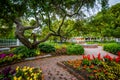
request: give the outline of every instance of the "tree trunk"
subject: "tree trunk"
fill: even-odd
[[[34,49],[35,48],[35,44],[34,47],[31,42],[24,36],[24,31],[25,33],[24,25],[23,27],[19,21],[14,22],[16,23],[16,27],[15,36],[19,39],[21,43],[25,45],[26,47],[30,49]]]
[[[31,27],[25,27],[21,24],[19,20],[15,20],[16,28],[15,34],[16,36],[20,41],[20,43],[21,41],[23,45],[24,44],[27,48],[32,49],[33,49],[37,48],[38,44],[46,41],[46,39],[47,41],[49,37],[53,35],[54,36],[58,36],[58,35],[51,33],[50,33],[43,38],[42,40],[38,41],[36,39],[37,37],[34,33],[33,36],[33,42],[30,42],[28,38],[26,38],[26,36],[24,36],[25,29],[26,30],[37,28],[33,26]]]

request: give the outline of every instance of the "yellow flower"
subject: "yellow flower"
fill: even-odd
[[[34,76],[34,73],[31,73],[31,76]]]
[[[19,69],[19,66],[17,66],[16,71],[20,70]]]
[[[14,75],[13,80],[17,80],[17,77],[15,76]]]
[[[22,76],[21,76],[17,78],[19,79],[17,80],[22,80]]]
[[[39,73],[43,72],[41,71],[43,70],[39,70]]]
[[[27,80],[30,80],[30,77],[27,77]]]
[[[31,77],[30,80],[33,80]]]
[[[29,71],[32,72],[33,70],[33,68],[29,68]]]
[[[26,75],[27,75],[27,72],[23,73]]]
[[[28,70],[25,68],[22,69],[23,73],[24,72]]]
[[[25,68],[28,70],[29,70],[30,67]]]
[[[27,69],[27,66],[24,66],[23,69]]]

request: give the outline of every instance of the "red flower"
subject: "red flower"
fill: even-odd
[[[95,56],[92,54],[93,59],[95,59]]]
[[[118,55],[120,58],[120,51],[118,51]]]
[[[87,56],[83,55],[83,59],[87,59]]]
[[[120,57],[116,57],[118,58],[115,58],[115,60],[117,63],[120,62]]]
[[[98,55],[98,60],[101,60],[101,56],[99,52]]]
[[[90,55],[85,55],[87,56],[83,55],[83,59],[86,59],[91,60]]]
[[[90,55],[91,54],[87,55],[87,59],[90,60],[91,60]]]
[[[108,54],[103,57],[107,59],[111,61],[114,59],[109,55]]]

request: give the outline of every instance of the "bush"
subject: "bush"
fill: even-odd
[[[28,49],[28,48],[24,46],[22,46],[15,48],[16,49],[12,52],[15,54],[20,54],[24,56],[22,57],[32,57],[37,55],[36,52],[36,50],[34,49]]]
[[[56,51],[51,54],[57,56],[60,55],[66,55],[67,53],[66,48],[62,47],[61,49],[56,49]]]
[[[119,45],[116,43],[108,43],[110,44],[105,44],[103,48],[104,50],[114,54],[117,54],[118,51],[120,51],[120,45]]]
[[[39,45],[40,51],[47,53],[54,52],[55,52],[55,47],[49,44],[43,43]]]
[[[80,45],[69,45],[67,48],[67,54],[78,54],[76,55],[80,54],[84,54],[84,48]]]

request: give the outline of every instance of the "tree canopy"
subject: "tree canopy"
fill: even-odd
[[[84,13],[83,10],[83,9],[87,9],[94,8],[96,5],[96,3],[102,4],[102,7],[104,7],[108,1],[109,0],[56,0],[58,1],[54,0],[1,0],[0,3],[0,22],[2,23],[11,24],[15,23],[16,25],[16,29],[15,34],[18,39],[26,46],[29,48],[34,48],[40,43],[45,41],[51,36],[62,36],[61,33],[61,29],[64,27],[62,26],[66,18],[70,17],[71,18],[75,18],[80,16]],[[39,27],[41,28],[45,26],[48,26],[50,32],[48,32],[44,38],[40,40],[37,40],[37,38],[34,33],[33,39],[34,38],[33,42],[30,42],[26,36],[25,35],[26,30],[31,30],[35,28]],[[55,30],[54,31],[51,27],[51,24],[55,22],[53,21],[59,20],[57,19],[61,19],[62,20],[59,25],[57,29]],[[24,24],[20,21],[23,19],[26,20],[31,21],[32,18],[34,23],[34,24],[28,26],[22,25]]]
[[[117,4],[112,6],[113,7],[107,8],[105,10],[105,8],[100,12],[99,12],[94,16],[91,17],[86,24],[87,27],[88,25],[89,29],[89,33],[86,34],[92,34],[93,32],[94,36],[105,37],[115,37],[119,38],[120,36],[120,22],[119,24],[120,18],[120,3]]]

